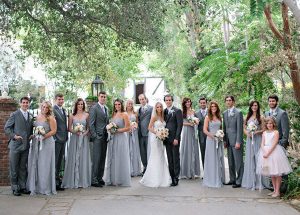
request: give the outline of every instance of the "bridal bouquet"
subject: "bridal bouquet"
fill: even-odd
[[[252,146],[254,143],[254,133],[258,128],[256,124],[252,121],[248,124],[247,129],[248,130],[249,130],[252,138],[252,142],[251,140]]]
[[[34,136],[35,134],[38,141],[40,144],[39,150],[42,150],[42,146],[43,144],[42,139],[43,141],[42,137],[46,134],[45,128],[42,126],[38,126],[34,128]]]
[[[80,123],[76,123],[73,129],[75,132],[84,132],[85,128],[83,124]]]
[[[222,130],[218,130],[214,136],[217,144],[216,143],[216,148],[218,148],[218,143],[223,141],[224,136],[224,132]]]
[[[118,126],[113,122],[109,123],[106,127],[107,131],[111,134],[113,134],[117,132]]]
[[[188,116],[187,118],[188,122],[193,124],[194,125],[199,124],[199,119],[196,117],[192,116]]]
[[[162,141],[166,139],[169,135],[169,130],[166,128],[163,127],[156,129],[156,138]]]

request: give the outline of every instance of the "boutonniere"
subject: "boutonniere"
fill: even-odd
[[[232,111],[232,112],[229,113],[229,116],[232,117],[236,114]]]
[[[171,109],[168,114],[171,114],[173,117],[173,113],[176,112],[172,109]]]

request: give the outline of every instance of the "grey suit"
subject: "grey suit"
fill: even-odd
[[[62,168],[62,162],[64,159],[65,149],[65,145],[68,139],[67,117],[66,114],[65,109],[62,108],[62,112],[60,109],[57,105],[54,105],[53,110],[57,125],[57,130],[55,136],[54,134],[55,146],[55,161],[56,181],[56,185],[60,187],[61,182],[61,178],[60,180],[59,174]]]
[[[138,130],[139,142],[141,159],[145,170],[147,166],[147,156],[148,138],[148,128],[150,121],[153,108],[152,106],[148,105],[145,111],[142,111],[142,107],[139,108],[138,113]]]
[[[181,136],[181,133],[183,125],[183,118],[182,111],[176,107],[172,107],[171,112],[172,110],[172,113],[168,113],[168,109],[164,109],[164,116],[166,124],[166,128],[170,129],[169,130],[169,135],[167,139],[164,142],[166,149],[168,161],[170,175],[173,181],[179,180],[178,179],[180,172],[180,157],[179,152]],[[173,145],[173,143],[174,139],[178,140],[178,145]]]
[[[109,116],[108,109],[109,108],[105,107],[105,111],[104,113],[99,104],[99,102],[92,107],[91,108],[89,112],[89,124],[91,137],[93,141],[92,150],[92,184],[97,185],[100,183],[103,183],[103,179],[102,179],[104,172],[105,163],[107,147],[107,140],[108,136],[107,132],[106,127],[109,122]]]
[[[230,181],[231,183],[241,185],[243,174],[244,169],[243,158],[243,115],[238,109],[234,108],[231,115],[229,114],[229,110],[223,112],[223,128],[225,136],[224,137],[225,144],[227,145],[228,153],[228,161],[229,167]],[[235,145],[236,143],[240,143],[240,149],[235,149]]]
[[[204,122],[206,114],[204,115],[203,116],[200,109],[199,111],[195,113],[196,117],[199,119],[198,130],[198,138],[200,147],[202,163],[203,169],[204,167],[205,154],[206,144],[206,137],[207,137],[203,131]]]
[[[287,112],[277,107],[275,111],[275,114],[271,115],[270,111],[265,112],[265,115],[266,117],[271,116],[275,117],[276,122],[278,131],[279,133],[279,144],[285,148],[289,145],[288,139],[289,137],[289,129],[290,131],[289,125],[289,121]]]
[[[10,137],[8,149],[10,149],[9,155],[10,173],[11,186],[13,191],[17,191],[21,189],[26,189],[27,173],[27,168],[29,148],[30,144],[29,145],[30,140],[29,139],[32,134],[33,126],[33,119],[32,115],[28,113],[27,121],[21,111],[17,110],[11,114],[5,125],[4,129],[5,133]],[[20,140],[14,140],[15,135],[21,136],[23,138]]]

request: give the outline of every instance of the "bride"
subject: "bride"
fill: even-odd
[[[150,122],[148,128],[150,132],[149,133],[148,142],[150,145],[151,150],[146,171],[143,177],[140,182],[142,185],[149,187],[166,187],[170,186],[171,182],[171,178],[170,176],[166,158],[165,148],[162,141],[156,138],[156,129],[161,127],[165,127],[163,112],[163,106],[161,102],[157,102],[153,110]]]

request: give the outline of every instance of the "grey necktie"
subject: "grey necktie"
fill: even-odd
[[[104,106],[101,106],[101,108],[104,114],[105,114],[105,110]]]
[[[28,113],[27,112],[23,112],[23,115],[26,121],[28,118]]]
[[[205,110],[201,110],[202,117],[203,116],[205,116]]]

